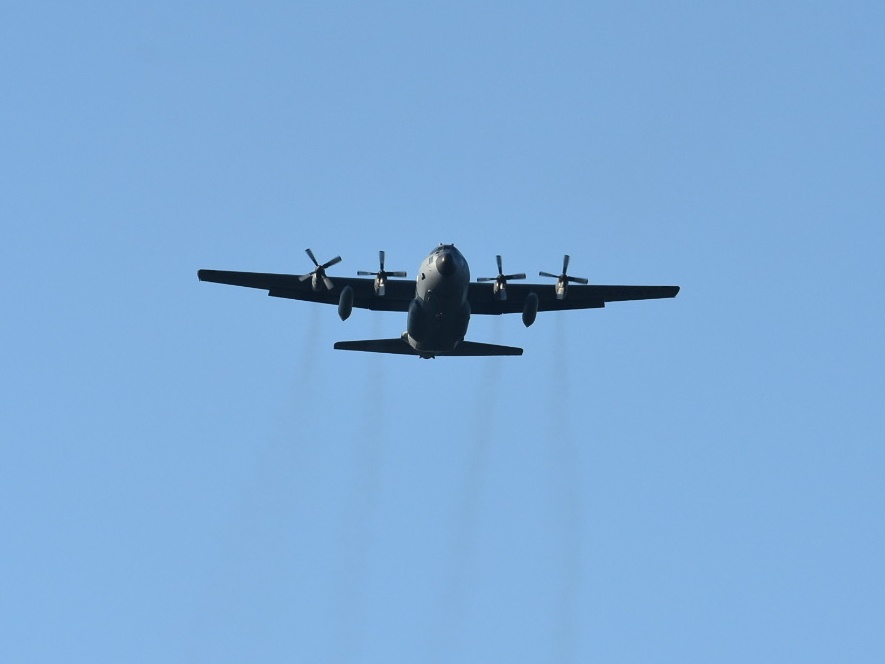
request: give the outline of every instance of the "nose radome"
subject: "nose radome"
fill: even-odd
[[[455,270],[456,265],[454,257],[450,252],[443,252],[438,257],[436,261],[436,265],[438,272],[444,276],[450,276]]]

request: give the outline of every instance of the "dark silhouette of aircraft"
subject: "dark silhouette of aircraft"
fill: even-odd
[[[462,253],[451,244],[441,244],[422,261],[415,281],[403,279],[405,272],[385,270],[385,252],[379,252],[379,270],[375,272],[358,271],[358,274],[375,278],[329,277],[326,270],[341,261],[340,255],[320,265],[310,248],[305,251],[315,266],[314,271],[301,275],[208,270],[198,270],[199,280],[266,290],[270,296],[337,305],[340,318],[346,320],[354,308],[407,313],[407,325],[402,337],[336,342],[335,349],[411,355],[432,359],[438,355],[462,356],[522,355],[522,348],[467,341],[465,337],[471,314],[490,315],[521,313],[523,323],[528,327],[534,322],[538,312],[604,307],[607,302],[676,297],[679,286],[641,286],[589,285],[587,279],[567,275],[569,256],[564,256],[562,271],[559,275],[541,271],[538,275],[556,279],[555,284],[510,284],[509,281],[526,279],[526,274],[504,274],[501,257],[497,256],[498,275],[471,282],[468,264]]]

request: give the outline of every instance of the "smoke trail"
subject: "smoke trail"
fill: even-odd
[[[503,343],[503,316],[494,316],[492,322],[492,335],[493,343],[499,344]]]
[[[341,576],[339,580],[336,624],[331,662],[346,662],[361,661],[364,647],[367,618],[367,602],[366,589],[369,573],[370,553],[373,541],[372,520],[379,497],[381,469],[385,434],[386,411],[385,388],[386,378],[384,357],[371,355],[367,359],[361,429],[365,434],[357,441],[355,473],[343,520]],[[380,337],[380,317],[375,313],[373,323],[373,337]]]
[[[572,388],[568,355],[567,326],[563,314],[555,314],[555,339],[553,364],[554,368],[551,411],[552,419],[550,448],[552,456],[551,465],[553,490],[557,492],[554,499],[561,503],[561,535],[560,546],[561,564],[556,567],[562,572],[558,581],[556,628],[554,639],[555,655],[551,661],[564,662],[574,662],[578,660],[580,594],[581,584],[582,528],[583,517],[581,504],[580,441],[573,439],[569,403]]]
[[[265,430],[240,444],[249,454],[228,493],[231,498],[225,519],[218,534],[217,555],[207,566],[195,602],[188,637],[184,645],[189,661],[217,660],[216,651],[225,641],[221,628],[229,623],[237,605],[251,605],[259,615],[267,602],[254,602],[257,597],[272,597],[279,592],[279,579],[286,578],[293,564],[291,534],[295,529],[299,511],[308,501],[298,492],[303,483],[292,479],[310,473],[315,454],[313,429],[319,424],[313,414],[310,385],[316,372],[315,348],[320,331],[320,321],[315,307],[309,307],[307,333],[298,352],[285,354],[287,363],[300,354],[302,361],[294,367],[288,377],[285,397],[274,400],[280,405]],[[258,638],[271,639],[281,636],[280,624],[270,614],[257,621],[264,631]]]
[[[432,661],[450,661],[458,646],[457,637],[463,630],[468,602],[468,593],[474,573],[475,550],[481,506],[483,486],[487,474],[493,438],[495,415],[498,408],[498,396],[501,368],[499,358],[488,358],[485,362],[481,379],[477,384],[477,393],[473,399],[475,409],[472,415],[471,429],[475,434],[469,454],[468,464],[459,493],[459,500],[455,512],[455,531],[453,535],[448,569],[443,573],[443,587],[439,605],[440,620],[437,631],[431,635],[430,654]]]
[[[301,359],[296,368],[298,379],[303,383],[305,388],[309,389],[314,380],[316,373],[316,366],[319,344],[325,343],[322,334],[323,313],[319,306],[307,305],[307,331],[303,339],[303,344],[301,354]]]

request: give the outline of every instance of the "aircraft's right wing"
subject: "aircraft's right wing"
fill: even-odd
[[[387,279],[385,296],[378,296],[374,290],[374,279],[342,277],[329,277],[334,287],[330,290],[314,290],[309,279],[302,281],[299,275],[214,270],[200,269],[197,277],[203,281],[267,290],[270,296],[337,305],[343,288],[348,285],[352,288],[354,295],[353,307],[373,310],[406,312],[411,301],[415,295],[415,282],[411,280]]]
[[[679,286],[636,286],[614,285],[569,285],[565,299],[557,299],[554,285],[540,284],[508,283],[506,287],[507,300],[499,300],[493,292],[494,283],[489,282],[474,282],[469,284],[468,297],[472,313],[494,315],[522,312],[529,293],[535,293],[539,301],[538,311],[554,311],[604,307],[606,302],[668,298],[675,297],[679,290]]]

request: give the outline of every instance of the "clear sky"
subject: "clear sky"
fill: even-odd
[[[885,658],[885,387],[882,342],[885,317],[885,5],[880,2],[741,2],[231,3],[7,2],[0,5],[0,533],[0,660],[7,662],[882,662]],[[197,282],[197,268],[305,273],[309,246],[322,261],[341,253],[334,275],[375,268],[378,249],[409,276],[438,242],[455,242],[477,276],[493,275],[498,252],[507,271],[559,271],[563,253],[572,254],[571,272],[597,283],[681,285],[676,300],[614,304],[602,310],[543,315],[527,330],[517,316],[472,320],[468,339],[525,347],[524,357],[425,360],[334,351],[333,341],[401,334],[406,316],[358,311],[343,324],[332,307],[268,298],[258,291]]]

